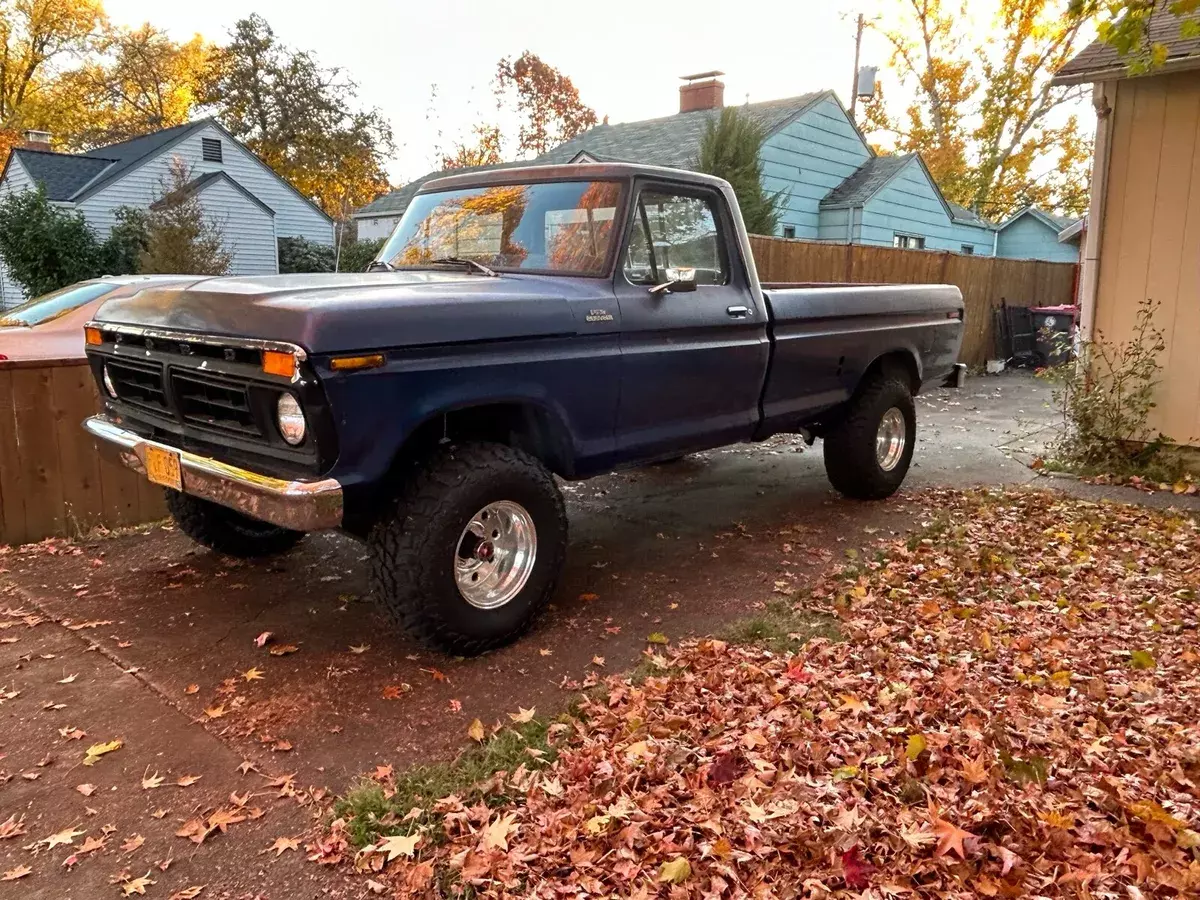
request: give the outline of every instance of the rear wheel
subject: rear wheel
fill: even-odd
[[[284,553],[291,549],[305,536],[304,532],[290,530],[248,517],[226,507],[167,488],[165,493],[168,510],[179,530],[195,541],[225,555],[247,558],[265,557]]]
[[[823,448],[826,471],[833,486],[842,494],[853,499],[876,500],[891,496],[901,485],[911,464],[916,434],[915,406],[911,391],[905,383],[893,377],[875,375],[862,387],[852,402],[845,418],[826,435]]]
[[[392,507],[371,530],[369,537],[374,593],[381,606],[397,623],[425,643],[456,655],[475,655],[511,642],[528,628],[549,601],[563,563],[567,542],[567,523],[563,499],[550,473],[532,456],[504,445],[475,443],[440,451],[412,473]]]

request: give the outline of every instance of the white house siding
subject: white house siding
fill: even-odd
[[[831,98],[826,98],[767,138],[760,153],[763,169],[762,187],[771,194],[783,189],[787,194],[780,211],[777,233],[782,234],[783,226],[794,226],[796,238],[816,239],[820,237],[820,201],[856,171],[870,158],[870,154],[839,104]]]
[[[273,274],[278,273],[277,250],[274,217],[231,184],[223,180],[217,180],[204,187],[199,196],[200,203],[211,220],[221,225],[225,247],[232,255],[230,275],[250,275]]]
[[[921,166],[914,158],[881,190],[868,201],[862,211],[861,241],[865,244],[892,246],[896,233],[925,237],[925,249],[961,252],[963,245],[972,245],[976,255],[992,256],[992,232],[988,229],[953,222]]]
[[[278,236],[299,236],[315,242],[333,245],[333,223],[295,192],[271,170],[218,128],[208,125],[191,133],[80,203],[79,208],[102,239],[114,225],[116,208],[125,205],[146,208],[163,194],[164,184],[168,183],[172,158],[179,157],[185,161],[194,177],[214,171],[223,171],[257,197],[275,212],[275,226]],[[221,140],[223,155],[222,163],[203,161],[201,141],[204,137]]]
[[[374,216],[372,217],[361,217],[356,219],[358,235],[358,239],[364,241],[389,237],[399,220],[399,216],[390,217],[384,216]]]
[[[27,171],[14,156],[0,185],[0,197],[4,197],[12,193],[19,193],[33,187],[33,182]],[[26,299],[22,287],[11,279],[7,267],[0,257],[0,309],[17,306]]]

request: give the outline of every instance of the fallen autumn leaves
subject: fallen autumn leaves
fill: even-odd
[[[422,807],[380,813],[369,823],[339,821],[308,850],[321,863],[350,857],[349,834],[385,834],[353,858],[363,868],[386,871],[405,895],[467,890],[491,896],[812,896],[870,889],[878,896],[1195,896],[1200,888],[1200,661],[1195,642],[1200,615],[1200,532],[1193,520],[1134,508],[1071,501],[1047,492],[934,494],[940,533],[887,547],[879,561],[857,565],[818,584],[804,605],[837,613],[845,641],[814,640],[792,658],[708,639],[666,652],[664,674],[637,685],[614,677],[583,702],[578,719],[551,728],[559,752],[545,765],[537,757],[483,785],[484,800],[467,805],[458,797],[421,797]]]

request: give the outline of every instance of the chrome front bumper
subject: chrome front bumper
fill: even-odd
[[[155,447],[179,455],[182,488],[185,493],[223,505],[253,518],[294,530],[309,531],[336,528],[341,525],[343,512],[343,494],[341,484],[334,479],[311,481],[287,481],[262,475],[144,438],[118,425],[105,416],[93,416],[84,421],[84,428],[95,437],[102,452],[136,472],[146,475],[145,456],[147,447]]]

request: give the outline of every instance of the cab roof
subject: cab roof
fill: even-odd
[[[628,180],[639,177],[712,187],[724,191],[729,187],[726,181],[718,177],[682,169],[626,163],[607,162],[603,163],[574,163],[550,166],[538,165],[477,171],[433,179],[425,183],[418,192],[419,194],[481,186],[504,185],[559,181],[579,181]]]

